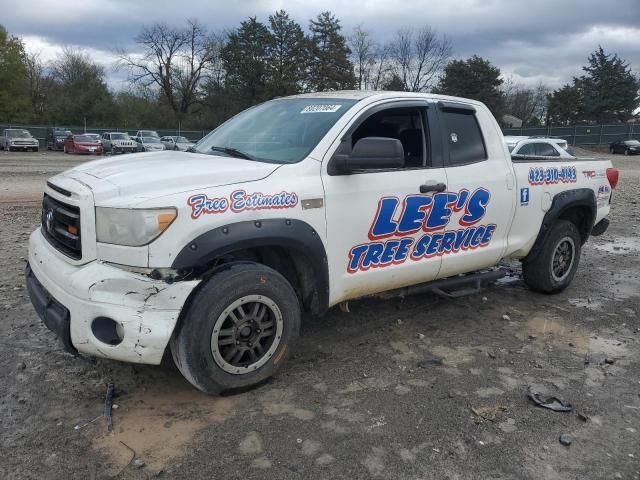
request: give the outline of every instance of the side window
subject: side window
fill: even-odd
[[[517,152],[517,154],[522,155],[530,155],[532,156],[536,154],[535,151],[534,144],[530,143],[522,146]]]
[[[551,145],[547,143],[535,143],[535,151],[536,151],[535,155],[540,156],[560,156],[559,152]]]
[[[473,111],[451,110],[444,110],[440,112],[448,146],[449,154],[448,165],[452,166],[480,162],[487,159],[486,149],[480,128]]]
[[[404,108],[393,108],[374,113],[360,124],[351,136],[351,147],[355,146],[358,140],[368,137],[384,137],[397,139],[402,143],[405,159],[405,168],[422,168],[425,164],[425,147],[427,143],[425,134],[422,109],[415,107],[406,107]]]

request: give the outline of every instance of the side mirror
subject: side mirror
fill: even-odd
[[[370,170],[392,168],[401,168],[405,165],[403,147],[401,142],[397,139],[385,137],[366,137],[357,141],[350,155],[336,155],[331,163],[336,163],[332,170],[336,173],[347,173],[357,170]]]

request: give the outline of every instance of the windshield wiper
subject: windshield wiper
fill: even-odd
[[[255,161],[259,161],[257,158],[247,153],[234,148],[226,147],[212,146],[209,150],[215,151],[222,152],[234,157],[249,160]]]

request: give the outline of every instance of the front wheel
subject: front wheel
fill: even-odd
[[[523,261],[523,274],[524,280],[528,287],[535,291],[546,293],[559,293],[570,284],[574,277],[578,267],[581,251],[581,238],[577,227],[571,222],[564,220],[558,220],[548,233],[541,246],[540,250],[534,258]]]
[[[624,155],[627,156],[631,155],[630,154],[630,153],[629,149],[625,149],[624,151]]]
[[[196,294],[172,337],[170,347],[175,364],[186,379],[199,390],[211,394],[217,394],[258,385],[276,373],[287,358],[299,334],[300,324],[300,306],[294,290],[287,280],[277,271],[260,264],[237,264],[212,276]]]

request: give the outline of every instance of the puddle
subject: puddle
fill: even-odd
[[[617,254],[624,254],[632,252],[640,252],[640,239],[632,237],[617,237],[613,242],[604,242],[592,243],[592,246],[597,249],[605,252]]]
[[[119,408],[113,410],[114,432],[97,438],[93,442],[93,447],[111,458],[115,471],[110,474],[115,474],[129,463],[133,454],[129,448],[135,451],[136,457],[144,461],[149,469],[157,472],[164,468],[171,460],[182,453],[198,431],[212,423],[221,423],[232,416],[240,402],[239,397],[213,397],[197,391],[183,382],[167,380],[119,399],[113,399]]]
[[[529,339],[531,335],[537,337],[532,341],[541,341],[565,349],[570,349],[579,354],[593,353],[606,355],[615,358],[619,358],[626,355],[626,347],[617,340],[598,336],[586,329],[566,324],[560,317],[554,316],[545,316],[539,315],[529,319],[526,324],[525,330],[520,334],[522,339]]]

